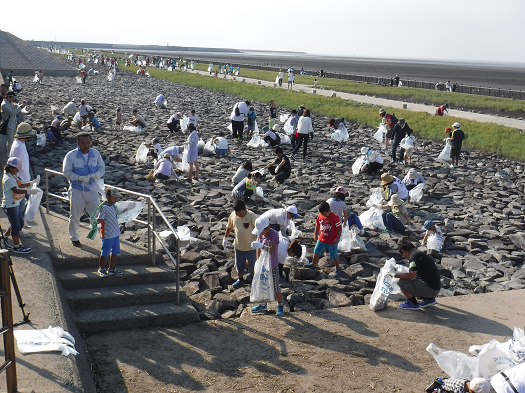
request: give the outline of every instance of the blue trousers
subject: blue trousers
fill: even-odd
[[[402,222],[398,219],[391,213],[383,213],[382,216],[385,225],[388,230],[403,233],[405,229],[405,228]]]
[[[348,221],[348,225],[349,229],[352,225],[356,224],[359,229],[359,230],[363,230],[363,227],[358,216],[353,212],[350,212],[349,214]]]

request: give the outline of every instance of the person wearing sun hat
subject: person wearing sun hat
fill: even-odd
[[[450,137],[445,139],[451,141],[451,149],[450,153],[451,161],[450,167],[453,168],[458,167],[462,144],[462,142],[466,137],[464,133],[460,128],[460,123],[456,122],[452,126],[453,130]]]
[[[405,205],[403,201],[397,194],[393,194],[390,200],[387,204],[382,206],[384,210],[391,210],[391,212],[384,212],[382,215],[383,221],[386,228],[382,231],[385,233],[390,233],[397,232],[404,233],[405,229],[405,225],[410,225],[410,219]]]
[[[401,180],[396,177],[391,175],[388,172],[381,175],[381,186],[383,190],[384,194],[384,199],[388,201],[393,194],[397,194],[401,199],[405,199],[410,195],[405,185]]]
[[[415,187],[420,184],[425,184],[426,186],[426,181],[420,172],[418,172],[413,168],[411,168],[408,172],[407,174],[402,181],[405,185],[408,191],[412,190]]]

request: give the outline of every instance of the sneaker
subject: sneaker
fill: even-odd
[[[2,246],[5,249],[11,249],[14,247],[12,246],[8,243],[6,239],[0,239],[1,248]]]
[[[104,268],[99,268],[98,271],[99,276],[102,277],[107,277],[108,275],[107,270]]]
[[[420,307],[419,304],[413,304],[411,301],[407,300],[406,302],[402,303],[399,304],[399,307],[403,309],[412,310],[419,310]]]
[[[13,252],[17,253],[26,254],[31,253],[32,249],[28,247],[25,247],[21,245],[17,247],[12,248]]]
[[[313,269],[317,269],[316,265],[315,265],[311,263],[307,264],[305,264],[304,267],[306,268]]]
[[[244,281],[241,279],[239,279],[232,284],[234,285],[232,285],[234,289],[237,289],[243,286],[244,285]]]
[[[107,270],[107,275],[110,276],[114,276],[118,277],[122,276],[122,272],[115,268]]]
[[[27,238],[30,237],[30,234],[21,230],[19,233],[19,237],[23,238]]]
[[[266,312],[267,308],[267,305],[259,304],[251,309],[252,312]]]
[[[81,242],[78,240],[74,241],[72,241],[72,245],[76,247],[81,247]]]
[[[437,302],[435,298],[431,298],[433,299],[424,299],[419,305],[419,307],[423,308],[435,305]]]
[[[283,304],[279,304],[277,310],[276,315],[281,316],[284,314],[284,306]]]
[[[335,278],[339,278],[340,277],[342,273],[342,269],[340,267],[339,269],[335,269]]]
[[[454,164],[450,164],[450,168],[454,168]]]
[[[457,168],[458,166],[458,164],[454,164],[454,168]]]

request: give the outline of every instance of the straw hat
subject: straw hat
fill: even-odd
[[[381,175],[381,184],[382,186],[393,182],[395,180],[393,176],[388,173],[385,173]]]
[[[14,136],[16,138],[27,138],[32,137],[36,135],[36,133],[28,123],[23,122],[18,125],[16,132]]]
[[[402,199],[396,194],[393,194],[390,201],[388,203],[389,206],[399,206],[404,205],[404,203]]]

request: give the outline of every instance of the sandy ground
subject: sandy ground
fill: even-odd
[[[402,310],[391,304],[387,309],[374,313],[366,306],[317,311],[313,313],[287,313],[281,319],[273,314],[255,315],[248,310],[237,320],[210,321],[178,328],[164,328],[100,334],[88,337],[90,354],[98,369],[96,376],[100,392],[188,392],[192,391],[227,392],[375,392],[422,392],[434,378],[445,375],[425,349],[431,341],[444,348],[467,352],[470,345],[484,343],[493,338],[505,341],[511,335],[513,326],[523,324],[524,311],[514,309],[515,301],[523,296],[525,291],[508,292],[447,298],[441,298],[437,307],[415,312]]]

